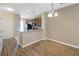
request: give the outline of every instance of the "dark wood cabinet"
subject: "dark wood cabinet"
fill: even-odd
[[[35,18],[34,21],[36,25],[36,26],[41,27],[41,17],[37,18]]]

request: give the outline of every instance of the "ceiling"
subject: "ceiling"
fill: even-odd
[[[51,3],[0,3],[0,7],[4,8],[8,7],[14,9],[14,11],[15,13],[20,14],[21,17],[24,18],[29,18],[30,19],[35,18],[35,17],[40,15],[45,12],[49,12],[51,9]],[[62,4],[58,3],[54,3],[54,9],[58,9],[69,6],[75,4],[73,3],[60,3]]]

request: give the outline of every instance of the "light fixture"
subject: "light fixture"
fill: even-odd
[[[48,17],[53,17],[52,13],[50,12],[48,15]]]
[[[57,14],[56,10],[54,10],[53,3],[50,5],[52,6],[52,10],[48,13],[48,17],[53,17],[56,16],[54,17],[58,16],[58,12]]]
[[[15,10],[12,8],[7,7],[6,9],[5,7],[6,10],[14,12],[13,11]]]
[[[31,9],[26,9],[27,12],[31,11],[29,10]]]
[[[56,16],[58,16],[58,13],[56,12],[53,14]]]

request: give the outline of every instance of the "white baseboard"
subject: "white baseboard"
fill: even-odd
[[[79,46],[72,45],[64,42],[58,41],[54,39],[46,38],[45,40],[49,40],[62,44],[75,48],[79,49]],[[21,45],[20,42],[19,42],[17,37],[15,37],[15,38],[22,48],[26,47],[33,44],[42,40],[44,40],[43,38],[29,43],[24,45]]]
[[[42,40],[43,39],[39,39],[39,40],[34,41],[27,44],[23,45],[23,48],[33,44]]]
[[[72,45],[64,42],[58,41],[54,39],[50,39],[49,37],[48,41],[49,40],[62,44],[75,48],[79,49],[79,46]]]
[[[23,48],[33,44],[42,40],[44,39],[41,39],[31,42],[27,44],[22,44],[24,45],[20,44],[19,40],[18,42],[19,38],[17,37],[15,37],[15,38],[21,47]]]
[[[23,45],[19,43],[21,42],[17,41],[20,39],[18,37],[14,37],[20,46],[23,48]]]
[[[42,38],[42,40],[48,40],[48,38]]]

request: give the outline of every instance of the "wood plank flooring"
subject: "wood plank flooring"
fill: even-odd
[[[79,49],[78,49],[64,45],[51,41],[47,40],[43,40],[31,45],[24,48],[22,48],[19,46],[15,52],[14,49],[16,45],[15,41],[16,43],[16,40],[14,39],[8,39],[3,41],[3,46],[1,55],[4,56],[15,56],[13,55],[18,56],[78,56],[79,54]],[[16,52],[15,53],[15,54],[12,53]]]

